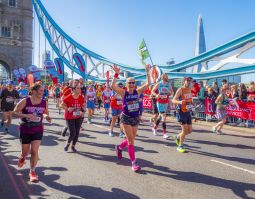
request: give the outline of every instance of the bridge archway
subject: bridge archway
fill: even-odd
[[[1,60],[0,61],[0,81],[7,80],[11,78],[11,74],[10,67],[7,63]]]

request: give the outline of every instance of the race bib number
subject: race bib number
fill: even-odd
[[[13,103],[14,102],[14,98],[10,97],[7,97],[6,100],[7,103]]]
[[[29,121],[34,122],[40,122],[41,121],[41,117],[40,116],[36,116],[36,118]]]
[[[105,103],[110,103],[110,100],[105,100]]]
[[[73,116],[77,117],[81,115],[81,111],[74,111],[73,114]]]
[[[117,101],[117,105],[122,105],[122,101]]]
[[[160,95],[161,100],[162,99],[166,99],[167,97],[167,95]]]
[[[195,107],[191,104],[187,104],[186,107],[188,110],[193,109]]]
[[[129,104],[128,107],[128,111],[131,112],[139,110],[139,103],[135,102],[137,103]]]
[[[94,98],[88,98],[89,101],[94,101]]]

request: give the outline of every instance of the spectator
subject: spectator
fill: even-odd
[[[216,93],[210,86],[207,90],[208,90],[207,98],[211,100],[212,100],[212,106],[214,113],[216,110],[216,105],[215,101],[218,95]]]
[[[198,94],[200,90],[198,83],[197,84],[196,80],[193,80],[192,83],[192,91],[191,89],[192,95],[193,97],[197,97]]]
[[[247,91],[246,86],[242,83],[240,83],[238,89],[238,93],[240,101],[241,100],[247,100]]]
[[[255,99],[255,86],[254,81],[251,81],[249,86],[248,89],[248,93],[247,91],[248,96],[248,100],[250,101],[254,101]]]
[[[219,95],[219,90],[220,90],[218,85],[216,81],[215,80],[212,84],[212,88],[217,95]]]
[[[205,96],[205,87],[203,86],[203,82],[201,81],[199,81],[198,86],[199,84],[199,89],[198,98],[200,101],[201,102],[204,104]]]
[[[230,93],[228,95],[229,98],[238,98],[239,96],[237,89],[237,86],[236,85],[232,85],[230,88]]]

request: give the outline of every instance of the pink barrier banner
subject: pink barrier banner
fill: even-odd
[[[255,120],[255,102],[245,102],[237,100],[235,104],[232,100],[229,104],[226,108],[226,109],[228,116],[233,117],[249,120]],[[208,99],[206,99],[205,102],[205,113],[209,115],[214,115],[215,113],[212,109],[212,100]]]

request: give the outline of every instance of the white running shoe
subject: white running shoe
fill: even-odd
[[[109,131],[108,135],[111,137],[113,137],[113,132],[111,131]]]
[[[157,136],[158,134],[157,133],[157,129],[153,128],[152,129],[153,135]]]
[[[169,137],[169,135],[165,134],[163,136],[164,139],[168,139]]]
[[[216,129],[213,125],[212,129],[212,133],[216,133]]]

